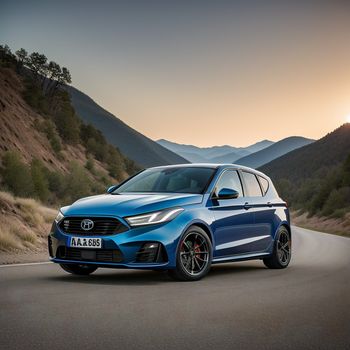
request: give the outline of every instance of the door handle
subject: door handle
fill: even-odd
[[[254,206],[250,205],[247,201],[244,205],[244,209],[248,210],[249,209],[253,207]]]
[[[268,207],[272,207],[272,203],[271,202],[267,202]]]

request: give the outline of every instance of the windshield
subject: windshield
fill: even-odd
[[[159,168],[146,170],[135,176],[120,186],[114,191],[112,193],[117,194],[135,192],[160,193],[164,192],[169,193],[187,193],[200,194],[204,192],[212,177],[216,169],[200,167],[176,167],[172,168]]]

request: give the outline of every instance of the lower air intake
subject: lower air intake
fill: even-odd
[[[112,250],[100,249],[84,249],[63,247],[59,247],[57,251],[56,257],[60,259],[81,261],[102,262],[122,262],[123,258],[121,251],[117,249]]]

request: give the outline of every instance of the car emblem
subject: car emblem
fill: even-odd
[[[86,231],[87,231],[91,230],[94,226],[94,222],[92,220],[88,219],[85,219],[81,221],[81,228]]]

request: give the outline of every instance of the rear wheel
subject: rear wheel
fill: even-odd
[[[168,271],[169,275],[176,280],[187,281],[195,281],[200,279],[206,275],[210,269],[212,257],[212,247],[210,239],[204,230],[196,226],[191,226],[181,238],[177,252],[177,259],[176,268]]]
[[[264,264],[269,268],[274,269],[281,269],[286,268],[289,264],[291,257],[291,239],[290,234],[286,227],[282,226],[279,230],[275,241],[274,248],[272,255],[267,258],[263,259]]]
[[[60,264],[61,268],[67,272],[72,274],[79,275],[88,275],[92,273],[97,270],[97,267],[89,265],[81,264]]]

